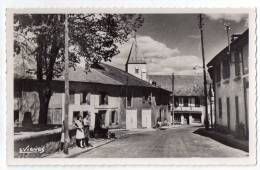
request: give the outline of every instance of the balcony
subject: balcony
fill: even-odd
[[[203,111],[203,107],[199,106],[201,107],[189,106],[186,107],[182,106],[177,106],[179,107],[175,107],[174,110],[175,111],[187,111],[202,112]]]

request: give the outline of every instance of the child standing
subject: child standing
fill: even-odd
[[[84,148],[85,147],[84,140],[85,137],[83,127],[83,123],[82,116],[79,116],[75,122],[76,132],[76,145],[81,148]]]

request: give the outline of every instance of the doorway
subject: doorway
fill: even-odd
[[[145,128],[151,128],[152,127],[151,122],[151,110],[142,110],[142,127]]]
[[[106,110],[99,110],[98,113],[95,114],[95,129],[98,130],[104,128],[105,124],[105,120]]]
[[[189,115],[184,115],[184,124],[185,124],[189,125],[190,123],[189,119]]]
[[[136,129],[137,127],[137,110],[126,110],[126,129]]]

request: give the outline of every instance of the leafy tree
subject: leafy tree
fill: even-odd
[[[14,14],[14,46],[15,58],[20,59],[26,64],[18,65],[18,67],[22,66],[25,71],[26,75],[39,81],[44,81],[37,91],[39,95],[40,106],[39,117],[39,124],[47,124],[47,119],[48,107],[50,99],[53,93],[53,89],[51,87],[51,81],[55,78],[63,76],[64,64],[64,50],[65,14]],[[119,53],[118,46],[128,40],[128,35],[142,25],[143,19],[141,15],[131,14],[68,14],[69,32],[69,63],[70,67],[76,67],[77,63],[79,63],[81,58],[85,59],[86,67],[86,71],[88,71],[91,65],[103,61],[111,61],[112,57]]]

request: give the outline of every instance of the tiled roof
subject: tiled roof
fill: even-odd
[[[194,76],[192,75],[174,75],[174,95],[179,96],[202,96],[204,95],[203,88],[203,76],[201,75]],[[156,82],[157,85],[169,91],[172,91],[172,75],[149,75],[149,79]]]
[[[104,75],[105,75],[119,82],[123,85],[134,86],[138,86],[151,87],[155,88],[156,86],[151,85],[150,83],[136,77],[122,70],[115,67],[111,66],[110,65],[101,63],[100,66],[104,68],[100,69],[95,69],[98,71]]]
[[[69,80],[71,81],[78,82],[95,83],[111,85],[128,86],[136,86],[141,87],[152,88],[161,89],[167,92],[166,89],[163,89],[157,86],[152,85],[148,82],[138,78],[122,70],[104,63],[100,63],[99,65],[91,67],[89,72],[86,72],[84,68],[82,67],[70,68],[69,75]],[[16,73],[15,78],[16,79],[33,79],[35,80],[37,78],[30,78],[22,77],[17,74]],[[64,77],[63,76],[61,77],[53,79],[56,80],[64,81]]]
[[[82,67],[76,67],[76,69],[70,69],[69,75],[69,79],[70,81],[83,82],[93,83],[108,84],[118,85],[122,85],[122,83],[106,75],[99,71],[99,69],[95,69],[91,68],[89,72],[86,73],[85,69]],[[62,78],[58,80],[62,80],[64,78]]]
[[[120,69],[107,64],[101,63],[99,64],[91,67],[89,72],[86,73],[83,67],[76,67],[76,69],[70,69],[69,76],[70,81],[78,81],[83,82],[96,83],[114,85],[121,85],[136,86],[140,86],[157,88],[159,87],[154,86],[149,83],[130,74]]]

